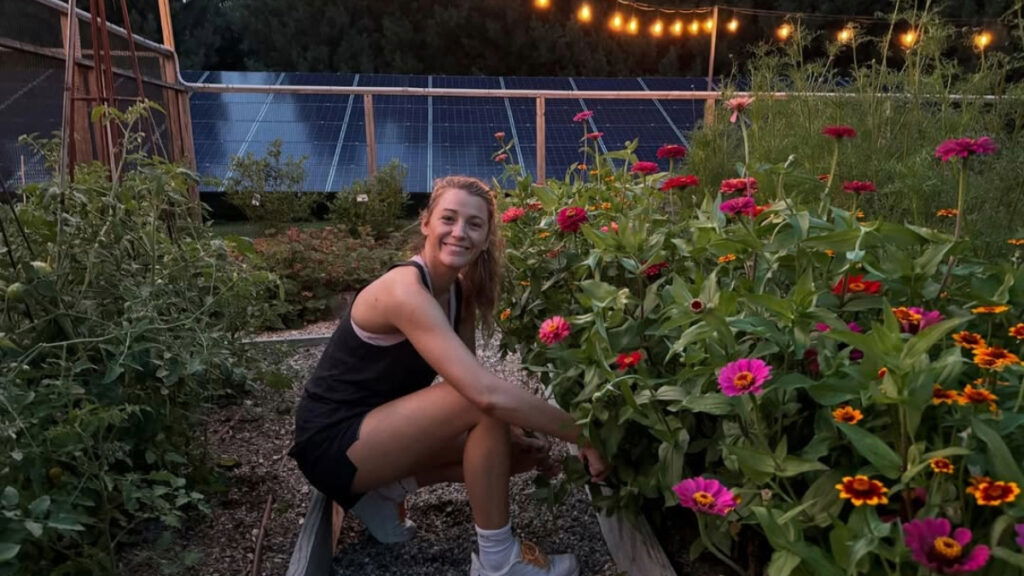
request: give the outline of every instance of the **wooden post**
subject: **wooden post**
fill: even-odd
[[[175,51],[175,48],[169,0],[158,0],[160,18],[162,33],[163,45]]]
[[[367,168],[368,176],[372,176],[376,174],[377,168],[377,156],[373,102],[371,94],[363,94],[364,106],[364,121],[366,133],[367,157]]]
[[[536,183],[543,184],[546,179],[546,141],[545,134],[546,130],[545,121],[545,99],[539,96],[536,101]]]
[[[714,5],[712,14],[713,26],[711,33],[709,62],[708,66],[707,87],[709,93],[713,91],[713,87],[714,67],[716,54],[717,34],[719,26],[719,9],[717,5]],[[704,123],[709,126],[714,122],[714,115],[715,99],[711,97],[705,101],[705,106]]]

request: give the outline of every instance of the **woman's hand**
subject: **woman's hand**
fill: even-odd
[[[560,465],[550,457],[551,445],[549,439],[541,435],[526,431],[517,426],[511,426],[512,460],[513,474],[529,471],[535,469],[545,477],[552,478],[560,472]]]
[[[593,446],[579,446],[579,457],[583,463],[584,468],[591,477],[592,482],[599,482],[603,481],[610,471],[611,467],[604,459],[600,453]]]

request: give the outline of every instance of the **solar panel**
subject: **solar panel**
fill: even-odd
[[[578,90],[601,91],[643,91],[643,87],[636,78],[602,78],[580,77],[571,79]]]

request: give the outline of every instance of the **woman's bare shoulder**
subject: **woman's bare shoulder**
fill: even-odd
[[[352,320],[361,328],[370,332],[381,333],[399,332],[390,316],[406,308],[410,300],[416,300],[418,296],[429,297],[416,268],[412,266],[400,266],[391,269],[366,286],[357,296],[352,305]]]

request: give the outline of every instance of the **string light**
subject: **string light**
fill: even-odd
[[[917,31],[913,29],[909,29],[909,30],[899,36],[899,41],[902,46],[906,49],[910,49],[915,45],[918,40],[918,35]]]
[[[700,22],[697,20],[693,20],[690,24],[688,28],[691,34],[695,35],[700,33]]]
[[[852,42],[854,38],[855,34],[854,28],[851,24],[847,24],[845,27],[840,30],[837,34],[837,41],[841,44],[848,44]]]
[[[639,20],[634,16],[630,18],[627,29],[629,34],[633,35],[637,35],[639,32]]]
[[[658,19],[650,26],[650,33],[653,37],[658,38],[663,37],[664,27],[662,20]]]
[[[585,2],[578,8],[577,15],[578,20],[584,23],[590,23],[592,20],[592,12],[589,4]]]
[[[544,10],[550,8],[551,0],[534,0],[534,6],[538,9]]]
[[[704,30],[709,33],[713,31],[714,27],[714,21],[712,18],[708,18],[704,21],[703,26]]]
[[[726,25],[726,29],[731,33],[735,33],[738,30],[739,24],[738,20],[734,16]]]
[[[620,12],[614,12],[609,21],[609,28],[612,30],[617,32],[622,30],[624,24],[623,17]]]
[[[793,32],[793,26],[789,23],[785,23],[778,27],[776,31],[776,35],[779,40],[784,42],[789,39]]]
[[[993,39],[992,34],[987,31],[983,31],[973,36],[973,43],[976,49],[981,52],[991,45]]]
[[[678,37],[682,36],[684,29],[684,24],[682,20],[677,18],[672,25],[671,30],[672,35]]]

